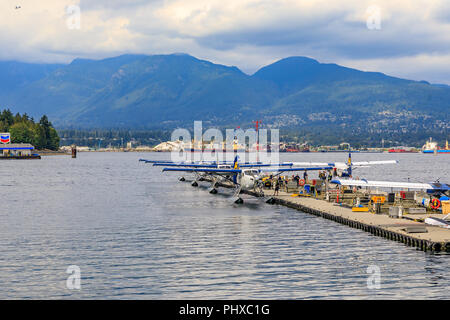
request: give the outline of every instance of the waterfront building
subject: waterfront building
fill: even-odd
[[[28,157],[32,155],[32,150],[33,152],[34,148],[31,144],[21,143],[9,143],[7,144],[1,144],[0,147],[0,157]]]

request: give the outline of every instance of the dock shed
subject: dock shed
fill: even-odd
[[[32,151],[34,150],[34,146],[30,144],[24,143],[14,143],[12,144],[4,144],[0,145],[0,157],[28,157],[32,155]]]

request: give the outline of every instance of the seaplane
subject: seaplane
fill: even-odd
[[[235,167],[234,162],[228,161],[204,161],[206,160],[198,161],[184,161],[180,162],[166,161],[139,159],[139,161],[153,164],[153,166],[173,167],[182,168],[194,168],[198,169],[202,168],[217,169],[231,169]],[[217,186],[221,182],[227,181],[227,175],[223,175],[217,176],[213,175],[210,171],[194,170],[182,170],[189,172],[194,173],[195,177],[194,181],[192,182],[192,186],[197,187],[199,181],[210,180],[215,180],[215,185]],[[246,163],[240,163],[239,166],[241,168],[249,168],[272,167],[290,167],[293,165],[280,163],[274,164],[265,163],[259,162],[250,162]],[[212,186],[210,190],[211,193],[217,193],[217,188]],[[181,181],[187,181],[183,176],[178,179]]]
[[[313,167],[322,166],[331,167],[336,170],[336,175],[342,177],[352,177],[352,169],[367,167],[374,165],[395,164],[399,162],[396,160],[366,161],[352,162],[351,152],[349,155],[347,163],[341,162],[330,162],[326,163],[322,162],[286,162],[275,164],[258,162],[248,163],[241,163],[240,168],[261,167],[289,167],[308,166],[306,167],[315,166]],[[151,163],[155,166],[190,167],[207,167],[214,168],[220,166],[225,166],[233,163],[232,162],[220,161],[201,161],[193,162],[185,161],[181,162],[165,161],[138,159],[146,163]]]
[[[143,159],[139,159],[139,162],[141,162],[153,164],[176,164],[180,165],[187,164],[185,165],[194,164],[206,164],[225,163],[232,163],[231,161],[227,162],[226,161],[218,162],[214,160],[214,161],[203,160],[199,161],[181,161],[177,162],[168,160],[153,160]]]
[[[202,168],[231,168],[235,163],[222,162],[202,163],[162,163],[156,162],[158,163],[153,163],[153,166],[176,167],[181,167]],[[238,166],[244,168],[269,167],[291,167],[294,165],[287,163],[278,163],[274,164],[266,163],[254,162],[256,163],[243,163]]]
[[[332,166],[310,167],[290,167],[289,165],[277,166],[266,164],[247,164],[239,165],[239,156],[236,156],[232,166],[228,164],[218,164],[213,167],[209,165],[193,164],[184,164],[164,167],[162,172],[179,172],[192,173],[196,176],[192,186],[198,186],[198,181],[204,181],[206,177],[211,181],[210,192],[214,194],[218,192],[219,182],[223,182],[228,181],[235,189],[233,197],[235,203],[240,204],[244,202],[240,195],[241,193],[250,192],[258,197],[264,197],[262,178],[268,173],[272,173],[276,176],[284,172],[305,171],[331,170]]]
[[[430,194],[430,196],[435,198],[446,197],[450,197],[450,184],[442,183],[438,182],[424,183],[404,182],[384,181],[380,181],[361,179],[335,179],[330,182],[340,186],[345,186],[367,188],[388,188],[392,189],[397,188],[405,189],[426,190],[427,194]]]
[[[139,159],[140,162],[148,163],[154,166],[161,166],[184,167],[209,167],[214,168],[222,165],[224,166],[228,165],[230,166],[235,163],[232,161],[220,161],[216,160],[212,161],[205,160],[197,161],[184,161],[176,162],[168,160],[155,160]],[[240,163],[240,167],[260,167],[281,166],[279,167],[288,166],[293,166],[292,163],[282,163],[272,164],[260,162],[247,162],[243,163]]]
[[[404,182],[384,181],[378,181],[362,179],[361,180],[349,179],[335,179],[330,182],[339,186],[345,186],[361,188],[390,188],[391,190],[395,188],[418,190],[425,190],[430,196],[429,202],[420,203],[424,206],[428,206],[428,203],[432,209],[437,210],[443,205],[441,201],[450,199],[450,184],[437,182],[423,183]],[[449,214],[443,218],[429,217],[423,221],[427,224],[450,229],[450,214]]]
[[[294,166],[331,166],[334,172],[334,176],[345,177],[352,178],[353,169],[364,168],[370,167],[373,165],[397,164],[399,162],[396,160],[387,160],[369,161],[365,161],[353,162],[351,153],[349,153],[348,159],[346,163],[344,162],[331,162],[327,163],[319,162],[284,162],[283,164]]]

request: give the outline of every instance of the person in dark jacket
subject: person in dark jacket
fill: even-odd
[[[279,194],[280,184],[280,178],[275,180],[275,185],[274,196]]]
[[[299,186],[299,182],[300,178],[298,174],[296,176],[295,174],[294,181],[296,181],[297,185],[298,186]]]

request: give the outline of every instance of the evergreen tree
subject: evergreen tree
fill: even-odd
[[[13,115],[9,109],[4,109],[0,114],[0,132],[11,132],[11,140],[15,143],[30,143],[37,149],[43,149],[58,150],[59,148],[60,139],[57,132],[53,127],[47,116],[45,115],[40,119],[39,123],[35,123],[33,119],[29,117],[26,113],[22,115],[19,114]]]

